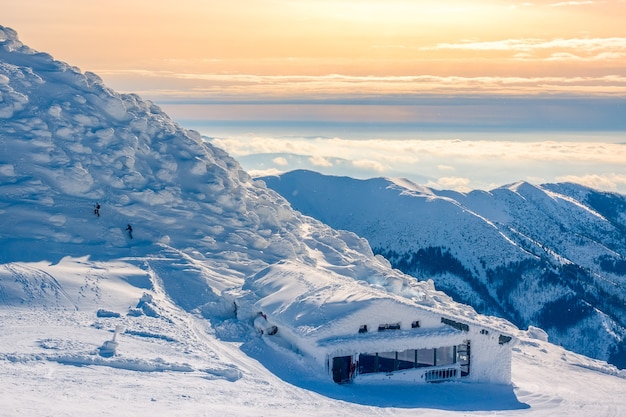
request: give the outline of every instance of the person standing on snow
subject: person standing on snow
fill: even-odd
[[[133,239],[132,232],[132,228],[130,224],[128,224],[126,229],[124,230],[128,231],[129,237],[131,239]]]

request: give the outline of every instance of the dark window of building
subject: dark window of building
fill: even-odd
[[[332,373],[334,382],[338,383],[342,383],[349,382],[353,378],[354,374],[354,369],[352,360],[352,356],[345,356],[343,357],[334,357],[333,360]]]
[[[469,331],[469,327],[467,324],[458,322],[447,318],[446,318],[441,317],[441,322],[443,323],[459,330],[465,331]]]
[[[378,355],[375,353],[363,353],[359,355],[358,365],[358,369],[360,374],[374,373],[377,372],[378,366]]]
[[[456,359],[456,346],[449,346],[447,347],[443,347],[437,348],[435,358],[436,356],[436,366],[442,366],[451,365],[455,363]]]
[[[359,329],[359,333],[366,333],[368,330],[367,325],[361,325]]]
[[[420,326],[420,322],[418,321],[413,321],[411,324],[411,328],[419,328]]]
[[[512,339],[512,337],[510,336],[500,335],[499,338],[499,344],[503,345],[504,344],[509,343]]]
[[[417,361],[418,367],[422,367],[435,366],[436,356],[436,349],[419,349],[417,352]]]
[[[458,363],[460,368],[460,376],[465,376],[469,375],[470,363],[470,342],[466,341],[458,346],[448,346],[430,349],[410,349],[398,352],[361,353],[359,356],[357,367],[359,374],[363,374],[383,372],[385,373],[421,367],[440,367],[451,366]],[[453,378],[458,376],[457,368],[450,369],[436,369],[432,371],[428,371],[427,381],[433,381]]]
[[[382,352],[378,354],[378,372],[392,372],[397,370],[396,365],[396,352]]]
[[[394,330],[398,330],[401,328],[400,323],[394,323],[390,324],[380,324],[378,328],[378,331]]]
[[[397,366],[398,370],[409,369],[416,367],[416,362],[417,364],[416,358],[417,350],[413,349],[411,349],[396,353],[398,362]]]

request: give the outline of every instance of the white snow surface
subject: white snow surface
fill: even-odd
[[[349,232],[337,231],[292,210],[286,201],[251,178],[226,153],[203,142],[198,135],[175,124],[158,107],[133,95],[121,95],[109,90],[95,74],[87,74],[21,44],[14,31],[0,25],[0,313],[0,416],[168,416],[341,416],[424,415],[617,416],[626,414],[626,375],[609,364],[572,353],[549,343],[540,329],[520,331],[501,319],[482,316],[435,290],[431,281],[419,282],[391,268],[384,259],[374,256],[366,241]],[[512,385],[454,382],[414,385],[405,383],[335,384],[326,371],[280,338],[257,334],[252,321],[235,315],[229,294],[248,291],[259,297],[269,288],[253,284],[280,263],[282,280],[313,270],[329,281],[327,296],[343,302],[374,303],[381,295],[486,326],[506,329],[520,339],[513,352]],[[291,303],[293,318],[308,312]],[[95,215],[94,204],[100,203],[100,216]],[[125,229],[129,223],[133,229],[132,239]],[[338,321],[327,308],[327,317]]]
[[[324,371],[272,336],[258,336],[246,323],[230,318],[221,318],[215,313],[208,318],[184,310],[172,302],[156,282],[150,297],[129,282],[128,277],[142,277],[146,272],[129,261],[102,263],[80,258],[64,258],[59,264],[15,263],[9,266],[19,270],[23,279],[47,276],[67,290],[58,306],[42,305],[39,297],[22,299],[21,305],[3,305],[0,310],[0,399],[2,416],[114,416],[172,415],[178,416],[290,416],[294,413],[303,416],[403,416],[416,415],[439,416],[621,416],[626,409],[626,380],[613,366],[568,351],[544,341],[541,331],[517,332],[520,342],[513,349],[513,385],[474,384],[457,382],[414,385],[399,383],[335,384]],[[98,351],[120,325],[125,330],[115,338],[118,344],[115,356],[103,358]],[[142,301],[151,304],[156,314],[127,315],[127,311]],[[107,295],[109,291],[105,286],[116,289],[114,300],[104,302],[97,294]],[[97,313],[104,305],[109,313],[122,313],[119,318]]]

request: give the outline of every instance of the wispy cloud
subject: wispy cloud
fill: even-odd
[[[540,50],[563,49],[591,52],[602,51],[626,51],[626,38],[622,37],[612,37],[608,38],[561,38],[548,40],[535,38],[509,39],[494,41],[477,42],[471,41],[466,41],[454,43],[438,43],[437,45],[420,48],[424,50],[444,50],[507,51],[524,52]]]
[[[309,162],[313,165],[317,167],[330,167],[333,165],[331,161],[327,158],[323,156],[319,155],[314,155],[309,158]]]
[[[432,188],[441,189],[448,189],[455,190],[461,192],[468,192],[472,190],[471,184],[471,180],[469,178],[457,177],[441,177],[434,181],[430,181],[425,185]]]
[[[604,87],[588,79],[574,80],[558,85],[563,94],[527,96],[507,95],[490,96],[486,94],[465,96],[458,94],[448,97],[441,95],[380,95],[376,97],[356,95],[319,97],[262,97],[249,101],[234,98],[215,101],[180,99],[160,104],[164,110],[177,120],[191,127],[205,124],[232,126],[239,132],[264,132],[270,124],[286,134],[307,135],[341,135],[348,138],[362,138],[389,137],[389,133],[404,131],[459,131],[472,132],[490,130],[526,131],[531,130],[564,131],[622,131],[626,129],[623,107],[625,94],[619,95],[614,86],[621,81],[624,86],[622,90],[626,93],[626,84],[617,77],[607,77]],[[579,92],[592,92],[602,90],[608,97],[591,97]],[[291,123],[291,134],[282,128]],[[213,130],[209,135],[221,135],[220,131]],[[550,81],[543,79],[544,86]]]
[[[450,172],[454,171],[456,169],[454,167],[447,165],[441,164],[437,166],[437,169],[441,171],[445,171]]]
[[[599,2],[593,1],[566,1],[564,2],[553,3],[548,6],[555,7],[578,6],[591,5],[599,3]]]
[[[279,175],[285,172],[285,171],[279,169],[273,168],[269,168],[271,169],[254,169],[248,170],[248,172],[251,176],[256,177],[270,176]]]
[[[367,97],[389,95],[424,94],[475,94],[479,93],[502,94],[532,94],[560,92],[611,95],[626,93],[626,77],[616,69],[614,74],[579,76],[539,76],[535,77],[513,76],[508,77],[489,75],[475,77],[422,75],[400,76],[365,76],[338,74],[316,75],[275,75],[182,73],[138,70],[128,71],[101,71],[102,77],[125,78],[129,91],[160,100],[192,98],[229,98],[242,99],[260,97],[272,98],[281,97],[315,97],[324,98],[330,96],[340,97],[354,95]],[[479,48],[507,48],[517,53],[511,58],[522,61],[535,59],[531,51],[543,48],[528,42],[511,41],[511,42],[466,43],[442,45],[438,47]],[[617,49],[599,52],[593,56],[578,55],[576,51],[549,51],[542,59],[546,61],[607,59],[623,62],[626,57],[626,38],[620,38],[625,43]],[[587,44],[588,50],[594,50],[593,43]],[[163,89],[163,85],[168,85],[169,89]]]
[[[369,170],[378,173],[383,173],[389,169],[385,165],[378,161],[374,160],[356,160],[351,163],[356,168]]]
[[[288,162],[286,158],[282,157],[277,157],[273,159],[272,158],[272,162],[277,165],[280,166],[284,166],[288,165]]]
[[[609,173],[605,174],[569,175],[560,176],[554,179],[558,182],[572,182],[582,184],[596,189],[617,191],[626,187],[626,175],[614,173]]]

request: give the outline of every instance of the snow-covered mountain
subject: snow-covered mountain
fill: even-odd
[[[308,171],[293,171],[279,176],[262,178],[268,186],[281,193],[298,210],[336,228],[353,231],[367,239],[376,253],[384,255],[397,268],[420,279],[432,278],[438,287],[459,301],[472,305],[479,311],[504,317],[521,327],[534,325],[545,329],[553,342],[589,356],[609,361],[623,368],[626,362],[626,195],[598,191],[575,184],[547,184],[540,186],[522,182],[491,190],[462,193],[430,189],[407,181],[379,178],[367,180],[328,176]]]
[[[546,342],[541,329],[519,330],[501,318],[485,317],[436,290],[431,281],[418,281],[392,268],[387,260],[374,254],[366,241],[351,232],[337,230],[293,210],[287,201],[261,182],[252,180],[228,154],[202,141],[197,133],[183,129],[152,103],[108,89],[96,75],[81,71],[21,44],[14,30],[0,26],[0,330],[0,415],[194,415],[248,416],[253,415],[413,415],[417,408],[430,415],[489,414],[500,411],[552,415],[618,414],[626,408],[624,373],[609,364],[578,355]],[[278,333],[271,338],[262,335],[236,309],[246,307],[244,298],[235,306],[232,301],[237,291],[269,303],[269,289],[261,282],[286,283],[312,270],[328,281],[328,293],[342,282],[355,282],[348,288],[364,288],[363,294],[342,294],[341,303],[357,298],[360,305],[367,304],[371,294],[389,294],[442,315],[466,318],[490,328],[507,329],[521,341],[513,350],[513,385],[465,384],[412,385],[387,383],[337,385]],[[297,300],[289,300],[289,315],[303,317]],[[333,310],[311,294],[308,305],[321,305],[326,315]],[[587,387],[587,397],[580,398],[581,387]]]
[[[391,278],[400,277],[405,292],[427,294],[435,289],[428,283],[416,283],[390,268],[387,260],[374,256],[366,241],[350,232],[336,231],[314,219],[294,211],[282,197],[245,173],[238,163],[221,150],[203,141],[197,132],[185,130],[174,122],[155,105],[131,94],[119,94],[107,88],[95,74],[82,74],[79,70],[23,45],[11,29],[2,28],[0,55],[0,214],[3,220],[0,230],[0,262],[6,266],[16,262],[58,262],[66,256],[102,261],[124,258],[141,267],[162,286],[166,296],[187,311],[207,308],[223,301],[220,296],[224,289],[241,286],[246,278],[279,261],[288,259],[315,267],[337,270],[342,275],[367,281],[383,288],[390,287]],[[59,306],[79,307],[80,303],[65,294],[61,286],[44,273],[39,273],[35,283],[18,281],[3,285],[0,297],[3,305],[17,305],[54,295]],[[3,277],[19,274],[12,267],[4,266]],[[138,285],[143,288],[157,286],[143,278]]]

